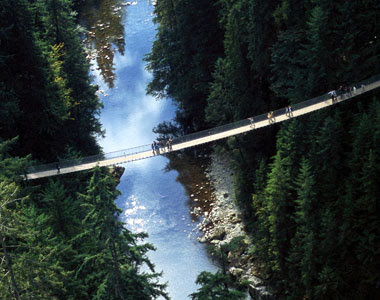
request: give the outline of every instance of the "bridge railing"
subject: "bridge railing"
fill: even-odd
[[[116,151],[103,154],[96,155],[80,158],[59,160],[59,162],[57,162],[29,167],[27,171],[29,173],[35,173],[54,170],[57,170],[57,165],[62,169],[90,163],[95,163],[99,161],[109,160],[112,159],[135,154],[151,150],[151,145],[144,145],[131,148]]]
[[[173,140],[173,144],[179,144],[191,141],[230,130],[236,129],[250,125],[250,119],[243,119],[235,122],[205,130],[175,138]],[[380,74],[374,76],[370,78],[357,83],[350,86],[356,88],[356,94],[352,91],[348,93],[342,95],[338,95],[339,99],[344,100],[359,94],[365,92],[365,87],[372,83],[380,80]],[[331,100],[331,96],[326,93],[326,94],[292,105],[292,112],[316,104],[326,101]],[[254,123],[255,123],[267,120],[267,113],[265,113],[260,115],[252,117]],[[281,108],[273,111],[273,118],[285,114],[285,108]],[[364,86],[364,89],[361,87]]]
[[[151,150],[151,144],[144,145],[103,154],[102,154],[81,158],[61,160],[58,162],[29,167],[26,173],[35,173],[47,171],[56,170],[58,163],[60,168],[67,168],[90,163],[107,160],[140,153]],[[173,145],[183,143],[227,131],[250,125],[251,123],[249,119],[242,120],[198,132],[179,137],[173,138]],[[380,74],[379,74],[350,86],[356,88],[356,95],[354,92],[338,95],[338,100],[344,100],[361,94],[366,91],[366,87],[372,83],[380,81]],[[326,94],[292,105],[293,112],[300,109],[332,99],[326,92]],[[267,113],[266,113],[253,117],[253,122],[255,123],[267,120]],[[281,108],[274,111],[273,118],[285,114],[285,108]]]

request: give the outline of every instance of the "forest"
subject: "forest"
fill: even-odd
[[[227,152],[234,167],[236,200],[243,213],[247,230],[253,241],[249,251],[257,260],[257,268],[278,299],[380,299],[380,112],[379,91],[375,90],[356,99],[315,113],[245,135],[233,137],[215,147],[215,151]],[[373,0],[349,1],[335,0],[218,0],[159,0],[155,9],[155,21],[158,27],[152,51],[146,55],[147,67],[154,75],[147,89],[148,93],[159,98],[172,98],[179,106],[173,123],[162,123],[155,128],[155,132],[163,134],[170,132],[181,135],[243,119],[303,101],[360,81],[380,73],[380,2]]]
[[[90,171],[27,182],[22,176],[30,165],[45,163],[67,158],[76,158],[102,153],[95,138],[104,134],[98,118],[102,104],[96,94],[97,86],[92,85],[89,75],[89,66],[80,37],[82,29],[77,23],[74,7],[83,1],[59,0],[1,0],[0,5],[0,229],[0,299],[155,299],[162,295],[166,300],[165,284],[159,283],[160,274],[154,270],[154,266],[148,259],[147,252],[154,250],[153,245],[144,242],[145,234],[132,234],[117,217],[121,212],[114,201],[119,194],[116,188],[118,179],[107,169],[96,168]]]

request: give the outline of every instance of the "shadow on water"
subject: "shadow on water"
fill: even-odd
[[[192,221],[199,222],[201,216],[209,213],[215,199],[214,190],[209,179],[206,175],[206,170],[210,163],[209,154],[181,153],[168,155],[169,161],[165,167],[165,171],[168,172],[175,170],[178,174],[176,181],[180,183],[185,189],[187,195],[189,195],[189,199],[188,203]]]
[[[100,74],[109,88],[113,88],[115,79],[116,78],[115,71],[114,60],[115,52],[119,52],[123,56],[125,51],[124,28],[123,23],[126,16],[126,10],[122,8],[126,1],[118,0],[105,0],[101,1],[97,0],[87,0],[81,7],[81,12],[80,10],[82,24],[87,30],[85,34],[84,42],[87,49],[87,58],[90,60],[95,60],[97,64],[97,68],[100,72]]]
[[[149,258],[156,266],[157,271],[163,271],[161,283],[168,282],[168,292],[172,299],[179,300],[188,299],[188,295],[198,289],[195,282],[197,275],[203,271],[215,272],[218,268],[207,255],[205,245],[198,242],[199,232],[197,227],[198,219],[202,217],[202,209],[207,209],[205,196],[210,194],[199,161],[192,161],[184,157],[169,161],[167,157],[158,156],[151,159],[132,162],[124,165],[125,171],[118,186],[121,194],[116,200],[116,204],[124,211],[120,217],[131,232],[146,232],[150,235],[146,240],[158,249],[149,253]],[[175,117],[175,106],[170,100],[158,101],[145,93],[146,86],[152,77],[145,69],[144,55],[150,52],[156,31],[156,25],[152,23],[153,13],[152,1],[144,0],[122,6],[128,2],[113,0],[87,0],[81,8],[82,24],[89,31],[84,43],[95,52],[89,55],[89,61],[100,69],[91,71],[95,83],[104,90],[99,94],[100,100],[106,100],[101,115],[101,121],[106,132],[106,138],[99,141],[105,152],[151,143],[157,137],[151,129],[159,123]],[[191,214],[193,208],[199,210],[199,215]]]

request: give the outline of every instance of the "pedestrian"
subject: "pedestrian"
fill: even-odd
[[[152,148],[152,152],[154,156],[155,154],[155,142],[154,140],[151,146]]]
[[[353,94],[356,94],[356,88],[357,87],[353,86]]]
[[[365,90],[365,85],[363,84],[362,83],[361,88],[362,90],[360,91],[364,92]]]
[[[337,101],[337,97],[340,96],[342,100],[343,98],[343,87],[341,86],[340,85],[336,93],[336,95],[337,96],[336,99]]]
[[[288,115],[289,119],[291,117],[293,117],[292,107],[289,105],[287,108]]]
[[[253,117],[249,117],[248,119],[250,122],[250,126],[251,128],[255,128],[254,120]]]
[[[352,90],[353,90],[351,85],[348,89],[349,98],[350,97],[352,97]]]
[[[59,163],[56,163],[57,174],[60,173],[60,167]]]
[[[272,111],[270,111],[267,116],[268,120],[270,124],[273,123],[274,123],[273,116],[274,116],[274,112]]]
[[[172,140],[170,137],[168,141],[169,141],[169,149],[172,150]]]
[[[155,148],[157,156],[158,155],[160,155],[160,149],[158,143],[155,143]]]
[[[331,91],[327,94],[331,96],[332,102],[333,104],[337,98],[336,99],[337,95],[336,97],[336,91],[335,90]]]

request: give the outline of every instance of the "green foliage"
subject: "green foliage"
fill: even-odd
[[[165,122],[160,123],[155,127],[153,128],[153,132],[160,135],[161,136],[157,139],[159,140],[163,140],[165,141],[167,140],[171,137],[180,135],[180,128],[177,126],[179,125],[173,124],[174,123],[163,121]]]
[[[226,59],[219,58],[215,64],[215,70],[212,75],[213,75],[213,81],[210,85],[210,94],[208,98],[208,104],[206,108],[206,120],[210,123],[216,125],[222,125],[227,123],[234,119],[234,111],[232,108],[232,103],[233,99],[229,95],[227,91],[231,89],[231,85],[227,78],[228,69]]]
[[[90,85],[88,67],[79,36],[79,28],[74,19],[75,15],[71,9],[72,1],[67,0],[7,1],[0,2],[0,233],[0,259],[1,263],[0,282],[1,299],[148,299],[167,298],[164,284],[159,283],[160,274],[154,271],[154,267],[147,257],[147,252],[155,249],[152,245],[143,243],[146,234],[133,234],[124,228],[124,224],[118,220],[119,211],[114,202],[119,193],[116,189],[116,180],[105,170],[96,169],[92,172],[83,172],[74,176],[27,182],[23,176],[32,159],[42,161],[54,161],[58,158],[70,158],[99,153],[100,149],[96,142],[96,136],[103,133],[97,116],[102,105],[95,94],[96,87]],[[142,270],[146,265],[151,271]]]
[[[7,29],[2,42],[1,52],[0,56],[4,57],[5,68],[0,74],[0,79],[3,96],[9,97],[4,103],[12,102],[11,106],[7,105],[6,109],[10,113],[17,107],[18,112],[3,120],[4,124],[1,128],[1,137],[6,140],[19,135],[19,143],[24,147],[17,147],[17,154],[25,155],[29,153],[21,150],[27,149],[34,154],[36,158],[49,158],[55,151],[59,151],[59,147],[47,147],[45,140],[52,142],[58,141],[54,134],[62,124],[63,119],[67,114],[67,108],[63,99],[59,96],[60,88],[54,80],[53,72],[49,65],[49,59],[44,42],[36,38],[30,6],[26,1],[18,0],[2,2],[1,19],[1,27]],[[12,122],[16,125],[11,127]]]
[[[12,157],[10,153],[13,151],[17,142],[17,138],[3,142],[2,143],[0,139],[0,181],[15,182],[20,182],[22,179],[20,175],[24,175],[28,166],[30,162],[30,156],[23,158]]]
[[[351,102],[287,122],[279,127],[274,126],[246,135],[228,139],[223,145],[224,151],[230,154],[235,176],[236,199],[241,208],[254,243],[251,253],[258,256],[260,270],[277,291],[279,297],[289,299],[370,299],[379,296],[379,219],[377,211],[379,200],[379,112],[378,91],[358,98],[358,105]],[[189,114],[195,114],[211,125],[219,125],[249,117],[292,103],[296,103],[325,93],[340,86],[347,86],[376,74],[380,73],[379,53],[380,39],[375,33],[380,31],[380,7],[376,1],[278,0],[221,0],[216,7],[219,13],[210,15],[206,23],[219,24],[224,35],[214,35],[213,40],[224,45],[224,50],[216,59],[207,61],[211,76],[207,77],[209,89],[204,91],[206,103],[199,105],[200,112],[194,108],[194,102],[183,100],[191,94],[187,88],[194,87],[194,78],[188,70],[195,71],[192,58],[208,54],[203,48],[194,49],[183,41],[191,35],[187,30],[175,30],[199,13],[187,6],[188,12],[180,9],[181,1],[161,1],[156,10],[159,27],[159,36],[150,57],[150,67],[154,76],[149,91],[163,97],[172,95],[180,103],[177,121],[185,128],[191,123]],[[194,32],[197,42],[205,37]],[[179,90],[187,93],[176,94]]]
[[[0,75],[0,82],[1,112],[8,116],[0,119],[0,134],[3,139],[9,139],[19,135],[18,143],[23,146],[16,148],[14,154],[24,156],[31,153],[34,159],[45,161],[54,161],[64,150],[66,144],[79,149],[85,154],[94,154],[100,152],[94,136],[102,133],[99,122],[96,118],[101,105],[95,94],[95,88],[91,87],[88,72],[89,64],[85,61],[84,52],[76,28],[70,6],[71,1],[64,0],[44,1],[35,1],[31,4],[24,0],[2,1],[1,8],[1,34],[2,46],[0,50],[0,62],[3,66]]]
[[[209,90],[209,84],[214,63],[222,51],[222,37],[223,33],[218,24],[218,6],[212,2],[205,0],[192,1],[180,0],[163,0],[158,2],[155,10],[156,16],[155,21],[159,23],[157,38],[153,45],[152,51],[146,57],[147,67],[153,74],[153,79],[146,88],[148,93],[159,98],[170,97],[177,103],[179,109],[176,120],[179,121],[185,133],[204,128],[204,110]]]
[[[198,275],[196,283],[202,286],[198,290],[198,292],[192,293],[190,296],[192,300],[216,300],[214,299],[232,300],[245,299],[245,293],[241,291],[232,289],[227,286],[233,282],[229,275],[225,275],[219,272],[212,274],[208,272],[203,272]]]
[[[147,299],[151,297],[155,298],[159,296],[167,297],[164,291],[165,285],[157,283],[159,274],[154,273],[154,267],[145,256],[147,252],[155,249],[149,244],[142,244],[137,241],[145,236],[133,234],[125,229],[123,224],[117,218],[121,211],[116,207],[114,200],[119,193],[115,188],[115,183],[109,174],[104,175],[98,167],[93,173],[85,194],[79,194],[85,214],[81,222],[84,229],[75,239],[83,245],[86,254],[78,256],[78,268],[75,273],[75,277],[85,282],[89,293],[94,293],[96,299]],[[139,273],[142,264],[147,264],[153,273]]]

